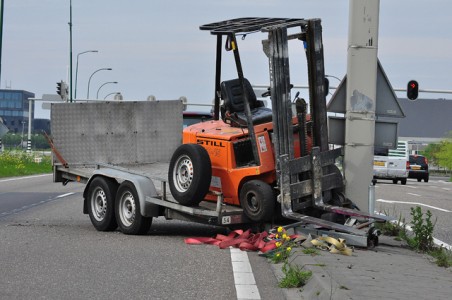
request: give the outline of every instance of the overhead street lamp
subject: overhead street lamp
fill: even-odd
[[[112,68],[101,68],[97,70],[92,73],[89,79],[88,84],[87,95],[87,99],[89,99],[89,95],[90,83],[91,79],[95,73],[96,73],[103,70],[112,70]]]
[[[341,79],[337,77],[332,75],[327,75],[326,73],[325,78],[326,80],[325,85],[327,86],[328,90],[326,91],[327,93],[332,95],[331,91],[330,93],[329,90],[330,89],[337,89],[337,87],[330,87],[329,82],[326,78],[333,78],[339,81],[339,83],[342,83],[342,80]]]
[[[105,101],[107,97],[114,94],[117,95],[115,94],[120,94],[120,92],[114,92],[107,94],[104,98]]]
[[[110,84],[116,84],[119,82],[114,81],[116,82],[106,82],[99,87],[97,91],[96,99],[98,99],[99,95],[99,92],[101,88],[105,85]]]
[[[97,50],[89,50],[77,54],[76,66],[75,79],[75,84],[74,99],[77,99],[77,84],[78,72],[78,68],[79,56],[86,53],[96,53],[99,51]]]
[[[325,75],[325,77],[327,77],[328,79],[328,77],[337,79],[340,83],[342,80],[335,76],[331,75]]]

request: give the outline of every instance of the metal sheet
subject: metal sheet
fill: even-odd
[[[375,120],[375,135],[374,146],[379,147],[393,149],[397,148],[398,126],[398,122],[394,121],[384,120]],[[344,145],[345,141],[345,119],[342,117],[336,117],[330,116],[328,124],[329,130],[329,143],[337,145]]]
[[[165,162],[169,161],[173,152],[182,143],[182,103],[178,100],[173,101],[131,102],[80,103],[52,103],[51,118],[51,127],[54,144],[68,163],[97,163],[120,164],[134,164],[160,162]]]

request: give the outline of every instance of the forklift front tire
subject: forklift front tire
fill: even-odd
[[[209,190],[212,174],[211,162],[207,150],[201,146],[196,144],[183,144],[176,149],[170,161],[168,176],[170,189],[173,196],[180,204],[184,205],[193,206],[197,205],[202,201]]]
[[[271,186],[265,182],[258,180],[250,180],[243,185],[240,192],[240,199],[241,205],[247,217],[251,220],[255,222],[261,222],[270,220],[275,212],[275,195],[273,190]]]

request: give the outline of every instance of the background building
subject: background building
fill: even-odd
[[[34,94],[28,91],[20,90],[0,89],[0,116],[3,120],[4,124],[8,127],[9,131],[13,133],[27,133],[29,118],[29,98],[34,98]],[[31,118],[34,119],[34,102],[32,106]]]
[[[399,123],[398,132],[399,140],[408,141],[412,152],[416,152],[424,149],[429,143],[437,143],[446,138],[449,137],[449,134],[452,130],[452,118],[451,114],[452,110],[452,100],[440,99],[417,99],[416,101],[412,101],[405,98],[398,98],[398,101],[407,117],[397,120]]]

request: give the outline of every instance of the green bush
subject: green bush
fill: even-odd
[[[279,287],[284,288],[291,288],[300,287],[304,286],[311,277],[313,272],[309,271],[305,271],[301,270],[298,266],[291,266],[286,262],[285,262],[282,268],[282,270],[285,276],[281,280],[279,283]]]
[[[412,221],[414,237],[412,238],[408,238],[407,241],[411,247],[419,251],[426,252],[432,250],[434,247],[433,236],[433,232],[435,224],[431,221],[432,213],[427,209],[425,220],[421,209],[418,205],[416,208],[411,208],[411,215],[413,219]]]
[[[22,134],[17,134],[9,133],[2,137],[2,141],[3,149],[12,150],[22,150],[22,144],[21,146],[22,140],[26,144],[29,135],[25,134],[22,138]],[[46,150],[51,149],[47,141],[44,136],[45,135],[39,134],[31,134],[31,143],[32,149]]]

